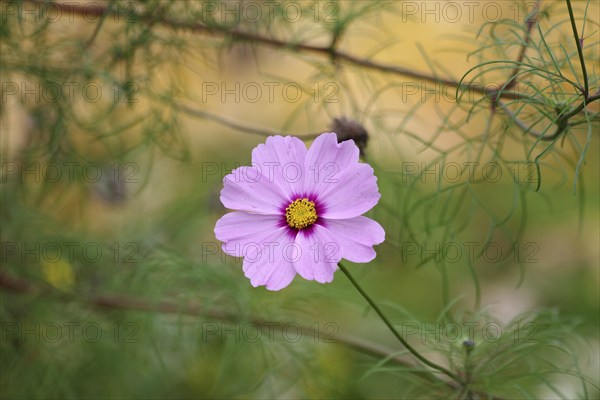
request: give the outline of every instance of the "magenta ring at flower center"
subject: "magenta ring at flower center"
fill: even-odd
[[[283,227],[284,226],[288,228],[290,234],[291,234],[295,237],[298,232],[302,231],[308,234],[310,234],[314,228],[315,225],[319,225],[324,226],[324,220],[320,216],[324,212],[326,208],[323,203],[318,200],[318,196],[312,192],[308,194],[292,195],[289,201],[284,204],[280,207],[282,219],[279,226]],[[316,221],[311,225],[305,228],[301,229],[294,228],[289,225],[286,219],[286,211],[287,207],[291,205],[294,201],[305,198],[314,203],[315,210],[317,217]]]

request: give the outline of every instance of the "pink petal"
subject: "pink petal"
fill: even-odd
[[[238,211],[226,214],[217,221],[214,231],[217,239],[223,243],[222,247],[224,252],[232,256],[241,257],[245,256],[247,250],[252,246],[277,230],[282,226],[282,216],[254,214]]]
[[[351,219],[331,220],[324,221],[324,224],[327,228],[337,239],[341,245],[342,251],[342,257],[350,261],[359,263],[368,262],[374,259],[376,254],[372,246],[381,243],[385,240],[385,232],[378,222],[363,216],[359,216]]]
[[[296,243],[299,248],[298,256],[293,261],[295,270],[304,278],[308,280],[314,280],[320,283],[324,283],[331,282],[338,263],[341,259],[341,248],[339,243],[329,230],[322,226],[315,224],[312,229],[299,231],[296,237]]]
[[[323,188],[318,194],[319,203],[323,204],[323,210],[318,216],[329,219],[344,219],[357,217],[363,214],[375,206],[381,197],[377,185],[377,179],[374,175],[373,170],[368,164],[360,163],[348,167],[339,175],[338,182]]]
[[[286,194],[282,192],[280,187],[269,181],[268,176],[259,169],[252,167],[241,167],[234,170],[224,178],[224,187],[222,188],[220,199],[224,206],[229,209],[253,212],[263,214],[281,215],[282,208],[289,203]]]
[[[298,138],[290,136],[272,136],[267,138],[266,143],[258,145],[252,152],[252,163],[254,167],[261,169],[268,179],[280,188],[282,192],[288,195],[288,199],[293,200],[291,195],[302,193],[304,182],[304,162],[307,151],[305,144]]]
[[[324,133],[317,137],[307,152],[304,167],[306,174],[304,189],[305,193],[319,193],[324,189],[334,184],[339,183],[340,176],[346,168],[357,164],[359,160],[359,150],[353,141],[349,140],[338,144],[336,133]]]
[[[252,285],[255,287],[264,285],[269,290],[279,290],[289,285],[295,277],[296,273],[292,263],[292,256],[290,256],[294,249],[294,238],[287,227],[282,227],[259,240],[252,246],[247,249],[243,263],[243,269],[246,277],[250,279]]]

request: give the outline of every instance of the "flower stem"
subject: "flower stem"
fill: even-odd
[[[566,0],[566,2],[570,19],[571,25],[576,43],[579,58],[582,70],[584,85],[584,97],[586,100],[589,95],[589,85],[586,67],[583,53],[582,44],[581,40],[578,34],[577,27],[572,7],[570,0]]]
[[[339,261],[338,265],[340,269],[348,278],[353,285],[370,305],[371,306],[393,334],[412,355],[424,364],[446,375],[456,381],[462,384],[463,382],[460,377],[446,368],[435,363],[429,360],[423,356],[405,340],[377,305],[364,290],[354,278],[343,264]]]

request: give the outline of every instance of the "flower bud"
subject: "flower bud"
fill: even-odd
[[[336,133],[337,137],[338,143],[351,139],[354,141],[359,150],[361,156],[364,156],[364,151],[367,145],[368,137],[368,133],[364,127],[356,121],[348,119],[344,117],[334,119],[331,127],[332,131]]]

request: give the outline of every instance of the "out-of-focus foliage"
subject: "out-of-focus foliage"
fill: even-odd
[[[598,4],[576,1],[570,14],[565,1],[496,3],[505,17],[489,19],[478,15],[446,29],[423,13],[421,2],[328,1],[319,2],[165,1],[49,2],[2,2],[0,33],[2,172],[0,394],[2,398],[506,398],[598,398],[598,370],[598,120]],[[370,215],[384,225],[387,235],[374,263],[349,267],[415,347],[462,378],[460,384],[418,363],[367,309],[341,273],[331,285],[298,280],[277,294],[251,287],[243,275],[240,261],[222,254],[213,234],[214,223],[224,211],[218,200],[222,177],[235,166],[249,163],[251,149],[269,134],[284,133],[311,140],[316,133],[342,127],[365,143],[364,160],[374,165],[383,199]],[[571,16],[579,30],[580,49],[572,29]]]

